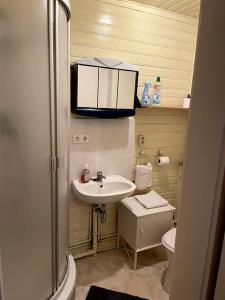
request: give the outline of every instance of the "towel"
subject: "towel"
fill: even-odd
[[[144,207],[148,209],[153,208],[161,207],[162,206],[167,206],[169,202],[162,197],[156,192],[153,189],[152,191],[146,194],[140,195],[135,195],[135,199]]]
[[[135,180],[136,188],[139,190],[143,190],[147,188],[152,186],[152,169],[153,169],[151,164],[150,162],[146,165],[137,165],[136,167]]]

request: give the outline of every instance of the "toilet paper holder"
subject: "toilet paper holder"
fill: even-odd
[[[156,156],[156,158],[163,156],[163,151],[159,149],[158,150]]]
[[[138,156],[136,160],[136,163],[138,163],[138,159],[144,159],[147,161],[143,163],[146,164],[149,162],[149,157],[145,152],[144,150],[140,150]]]
[[[170,161],[169,157],[165,156],[163,156],[163,152],[160,150],[158,150],[156,155],[157,165],[160,166],[164,165],[168,165]]]

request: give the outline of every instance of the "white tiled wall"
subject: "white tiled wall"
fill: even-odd
[[[131,180],[133,172],[134,148],[134,137],[135,125],[134,118],[115,119],[110,120],[98,119],[77,119],[73,118],[71,121],[71,161],[70,165],[71,175],[71,180],[78,178],[85,163],[88,164],[91,172],[91,176],[94,176],[98,170],[101,170],[105,176],[115,174],[119,174]],[[72,144],[72,134],[82,135],[80,134],[89,135],[89,143],[85,144]]]
[[[101,170],[105,176],[115,174],[121,175],[129,179],[132,179],[135,158],[134,149],[135,122],[133,118],[116,119],[112,120],[96,119],[79,119],[71,118],[71,140],[70,167],[71,181],[79,177],[81,171],[86,163],[88,164],[91,172],[91,176],[96,175],[97,170]],[[73,254],[83,252],[81,248],[74,248],[74,243],[86,241],[89,235],[89,218],[91,210],[91,206],[80,200],[75,197],[71,189],[70,198],[70,248]],[[116,233],[117,222],[116,213],[116,205],[110,204],[106,207],[108,218],[107,223],[99,225],[100,238],[109,234]],[[89,135],[89,144],[72,144],[72,138],[73,134],[80,135]],[[85,250],[90,248],[89,242],[83,245]],[[108,247],[115,247],[116,238],[112,245]],[[98,244],[104,248],[102,243]]]

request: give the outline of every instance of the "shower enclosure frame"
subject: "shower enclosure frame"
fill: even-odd
[[[15,49],[9,49],[9,55],[4,47],[0,48],[8,64],[6,64],[6,83],[9,77],[14,60],[17,73],[21,76],[15,84],[15,91],[3,90],[3,99],[2,113],[0,110],[0,139],[3,143],[3,152],[11,146],[19,147],[17,161],[6,159],[5,168],[7,163],[11,172],[1,173],[3,191],[0,206],[2,213],[8,214],[10,210],[14,210],[12,216],[16,215],[17,206],[23,211],[18,210],[19,217],[15,219],[16,232],[21,233],[28,228],[20,242],[6,217],[2,219],[2,229],[0,239],[0,300],[30,300],[30,295],[35,299],[45,299],[58,300],[73,299],[76,273],[74,260],[68,251],[68,224],[69,156],[70,84],[69,63],[69,49],[70,41],[69,37],[70,5],[68,0],[49,0],[38,2],[25,0],[19,4],[14,1],[8,3],[3,1],[2,7],[5,14],[0,15],[3,19],[2,25],[6,24],[6,44],[14,43]],[[36,183],[31,179],[33,163],[34,177],[38,179],[37,173],[44,174],[40,181],[36,181],[37,186],[32,190],[31,185]],[[42,295],[42,289],[37,293],[34,283],[35,266],[38,266],[37,275],[37,286],[44,287]],[[15,177],[15,172],[20,166],[25,165],[26,169],[20,174],[21,180]],[[16,190],[9,193],[8,179],[16,180],[13,186]],[[40,93],[35,94],[29,85],[40,87]],[[35,243],[38,248],[41,241],[48,241],[46,245],[42,245],[32,253]],[[25,270],[27,271],[27,292],[23,276]],[[43,123],[38,132],[37,127],[38,116]],[[27,247],[27,261],[23,260],[25,255],[21,251]],[[17,99],[18,112],[14,109],[13,100]],[[40,147],[31,152],[37,142],[42,143]],[[6,131],[13,129],[17,135],[12,136]],[[19,283],[14,285],[17,274],[18,281],[23,283],[20,288]],[[34,56],[34,64],[29,55],[33,50]],[[9,149],[9,156],[17,151]],[[19,190],[27,187],[27,194]],[[45,257],[44,250],[47,250],[45,260],[41,261],[41,257]],[[29,110],[34,102],[34,112]],[[25,245],[17,247],[18,242],[22,244],[24,240]],[[34,236],[29,240],[28,232]],[[27,56],[26,67],[23,60]],[[18,251],[14,256],[10,255],[14,251]],[[29,271],[33,281],[33,285],[29,277]],[[36,141],[32,134],[33,129],[33,134],[37,136]],[[36,114],[32,121],[32,113]],[[44,237],[39,238],[42,231]],[[40,204],[35,201],[41,199]],[[15,275],[11,272],[15,268]],[[34,285],[34,294],[31,293]],[[16,78],[13,73],[12,80]],[[17,119],[22,117],[21,122]],[[19,93],[15,94],[17,88]],[[35,258],[40,253],[40,257]]]
[[[49,28],[49,70],[50,74],[49,79],[49,84],[51,108],[51,145],[52,159],[51,163],[52,167],[52,228],[52,246],[53,244],[52,253],[53,265],[52,280],[53,292],[56,293],[59,287],[63,282],[64,277],[66,277],[66,272],[68,268],[68,262],[69,253],[67,248],[67,264],[65,268],[65,276],[59,279],[59,264],[58,260],[59,252],[59,223],[58,195],[57,190],[58,180],[57,171],[64,163],[64,156],[57,151],[57,129],[58,125],[57,118],[58,100],[59,78],[59,50],[58,46],[59,38],[59,5],[61,4],[64,8],[66,10],[68,22],[68,30],[67,34],[68,46],[70,43],[69,35],[70,3],[66,0],[49,0],[48,24]],[[68,149],[67,170],[67,180],[69,180],[69,138],[67,144]],[[68,133],[69,131],[70,106],[68,109]],[[69,207],[67,207],[67,228],[69,225],[68,219],[69,211]],[[67,94],[68,92],[68,100],[69,102],[70,89],[68,84]],[[67,245],[68,245],[69,236],[69,232],[67,229]],[[69,184],[67,184],[67,196],[69,191]],[[70,77],[69,68],[68,68],[68,81]],[[67,54],[69,59],[69,45]]]

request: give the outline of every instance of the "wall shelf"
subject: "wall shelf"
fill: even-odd
[[[189,110],[189,108],[176,107],[172,107],[156,106],[148,106],[150,107],[136,108],[137,113],[138,112],[144,111],[148,112],[146,111],[158,111],[162,110],[164,111],[168,110],[173,111],[184,111],[188,112]]]

